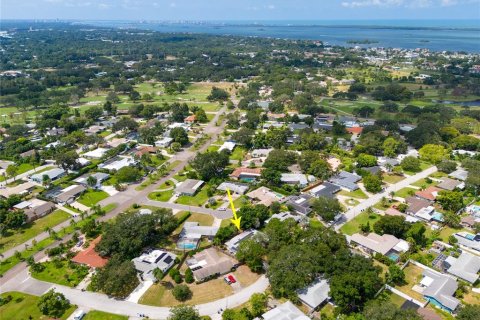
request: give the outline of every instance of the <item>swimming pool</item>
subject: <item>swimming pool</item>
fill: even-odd
[[[391,252],[392,253],[388,253],[387,256],[390,259],[395,262],[397,262],[398,261],[400,257],[397,253]]]
[[[177,248],[184,250],[193,250],[197,248],[197,242],[191,241],[186,239],[182,239],[177,242]]]
[[[440,212],[435,211],[433,215],[432,214],[432,219],[436,221],[442,222],[444,221],[443,214]]]

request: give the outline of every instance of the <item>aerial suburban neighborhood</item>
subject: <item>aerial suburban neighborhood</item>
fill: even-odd
[[[10,22],[2,26],[0,74],[0,319],[189,319],[258,320],[352,319],[480,320],[480,111],[478,103],[480,94],[480,56],[475,53],[367,46],[340,46],[307,40],[167,33],[56,22]]]

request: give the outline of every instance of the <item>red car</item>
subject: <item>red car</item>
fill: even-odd
[[[228,275],[227,277],[230,283],[236,283],[236,280],[233,275]]]

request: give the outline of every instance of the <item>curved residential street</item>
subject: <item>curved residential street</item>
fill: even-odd
[[[77,305],[80,309],[87,310],[97,310],[125,315],[136,318],[139,313],[147,315],[150,319],[167,319],[170,307],[158,307],[143,305],[127,301],[113,299],[103,294],[79,290],[56,284],[40,281],[31,277],[26,269],[24,269],[18,273],[8,282],[0,287],[0,293],[11,291],[18,291],[35,295],[40,295],[53,288],[58,292],[62,292],[71,303]],[[264,292],[270,284],[265,275],[262,275],[255,283],[228,297],[204,304],[195,305],[201,315],[216,315],[220,309],[232,308],[247,302],[252,294]]]
[[[396,192],[419,180],[427,177],[437,171],[437,166],[433,166],[414,175],[406,177],[406,178],[396,183],[389,186],[385,190],[380,193],[375,194],[367,199],[363,200],[356,206],[347,211],[344,215],[344,218],[341,223],[335,225],[335,229],[338,230],[346,223],[351,220],[357,215],[366,209],[374,205],[378,202],[384,197],[388,198],[391,191]]]

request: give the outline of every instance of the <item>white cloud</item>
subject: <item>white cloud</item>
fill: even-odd
[[[267,8],[270,10],[274,10],[275,9],[275,5],[271,4],[267,5]]]
[[[173,8],[176,7],[176,3],[174,2],[172,2],[172,4],[171,2],[169,6]]]
[[[458,3],[458,1],[454,0],[441,0],[441,1],[440,5],[444,7],[446,6],[450,6],[457,5]]]
[[[351,1],[347,2],[347,1],[340,3],[344,7],[350,8],[365,7],[375,6],[378,7],[389,7],[402,5],[404,1],[402,0],[364,0],[360,1]]]

